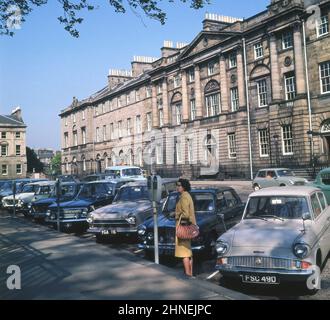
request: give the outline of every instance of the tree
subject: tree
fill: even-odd
[[[19,24],[25,21],[25,17],[28,16],[35,7],[39,7],[47,4],[48,0],[4,0],[0,2],[0,35],[8,35],[13,36],[15,32],[13,32],[15,24]],[[56,0],[63,9],[63,15],[57,18],[64,25],[64,29],[69,32],[72,36],[77,38],[79,37],[79,33],[76,27],[84,21],[78,14],[83,10],[91,11],[100,7],[90,3],[92,0]],[[166,17],[166,13],[159,7],[159,3],[163,0],[128,0],[124,5],[123,0],[109,0],[109,5],[118,13],[125,13],[128,8],[132,9],[135,14],[138,14],[136,10],[139,10],[148,17],[156,20],[163,24],[165,23]],[[177,0],[185,3],[190,2],[190,7],[196,9],[203,8],[205,4],[209,4],[211,0]],[[170,2],[174,2],[176,0],[167,0]]]
[[[43,171],[43,164],[38,158],[34,150],[28,147],[26,147],[27,165],[27,171],[30,173],[34,172],[38,172],[39,173]]]
[[[60,175],[61,173],[61,155],[62,154],[58,153],[52,158],[51,163],[51,175]]]

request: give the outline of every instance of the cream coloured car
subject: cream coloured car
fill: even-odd
[[[260,190],[251,194],[246,205],[241,222],[217,239],[216,249],[218,254],[216,267],[224,277],[235,277],[243,283],[250,283],[264,285],[278,285],[284,282],[296,282],[305,283],[307,288],[312,291],[316,291],[320,282],[320,270],[327,258],[330,248],[330,208],[322,191],[314,187],[302,186],[300,187],[272,187]]]

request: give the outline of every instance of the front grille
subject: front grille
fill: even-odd
[[[107,220],[94,220],[93,225],[95,227],[130,227],[131,225],[124,219],[109,219]]]
[[[8,199],[4,200],[4,203],[7,205],[12,206],[14,204],[14,200],[12,199]],[[15,204],[19,203],[18,202],[17,198],[16,200],[15,198]]]
[[[294,261],[290,259],[276,258],[271,257],[251,256],[234,256],[232,257],[228,257],[228,264],[231,265],[238,267],[262,268],[269,269],[293,269],[293,263]]]
[[[48,205],[41,205],[43,206],[39,205],[41,206],[34,206],[34,211],[38,213],[45,213],[47,211],[48,207]]]
[[[174,244],[175,242],[175,228],[160,228],[158,232],[159,243],[162,244]],[[152,241],[150,242],[153,242],[153,238]]]

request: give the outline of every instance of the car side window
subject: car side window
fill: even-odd
[[[266,178],[272,179],[272,178],[276,177],[276,175],[274,171],[267,171]]]
[[[258,176],[258,178],[265,178],[266,176],[266,172],[264,171],[259,171]]]
[[[171,195],[170,195],[167,200],[166,207],[166,211],[169,212],[175,211],[178,198],[179,197],[175,194]]]
[[[327,204],[324,194],[320,192],[317,193],[322,209],[322,211],[326,209],[327,205]]]
[[[227,208],[227,206],[225,196],[223,192],[217,194],[216,206],[218,210],[222,210],[226,208]]]
[[[161,197],[162,199],[166,198],[168,194],[164,184],[163,183],[162,188]]]
[[[314,213],[315,218],[316,218],[321,214],[322,210],[321,206],[316,193],[314,193],[313,195],[312,193],[311,200],[312,206]]]
[[[237,200],[231,191],[226,191],[225,190],[224,195],[226,201],[226,205],[230,208],[237,206]]]
[[[167,185],[166,183],[166,188],[168,193],[175,191],[176,191],[176,183],[168,183]]]

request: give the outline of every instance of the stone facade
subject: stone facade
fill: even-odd
[[[26,145],[26,126],[23,121],[21,115],[21,108],[16,108],[11,115],[0,115],[0,148],[1,146],[0,155],[0,179],[10,179],[25,178],[27,170]]]
[[[117,164],[135,164],[165,176],[176,176],[185,175],[189,177],[208,176],[250,178],[259,168],[271,166],[306,168],[313,166],[329,165],[330,153],[330,35],[329,31],[330,1],[279,0],[271,2],[265,11],[245,20],[208,14],[203,22],[203,29],[191,43],[174,45],[168,40],[161,49],[161,58],[134,57],[131,71],[109,70],[108,86],[81,102],[74,98],[72,105],[61,111],[62,152],[63,173],[84,174],[103,171],[106,166]],[[310,16],[310,4],[314,5],[314,14]]]

